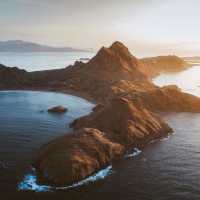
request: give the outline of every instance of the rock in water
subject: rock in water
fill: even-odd
[[[53,113],[64,113],[68,111],[68,109],[62,106],[57,106],[53,107],[49,109],[48,108],[48,112]]]

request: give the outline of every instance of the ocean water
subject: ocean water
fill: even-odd
[[[22,53],[11,53],[13,52],[4,53],[0,52],[0,63],[10,67],[18,67],[22,69],[24,69],[28,71],[36,71],[52,69],[63,68],[74,63],[76,60],[80,60],[80,58],[82,62],[87,62],[86,58],[90,58],[94,56],[95,52],[69,52],[65,53],[61,52],[52,52]]]
[[[182,72],[174,73],[163,74],[157,77],[153,80],[155,84],[161,86],[174,84],[178,86],[183,90],[181,91],[187,92],[194,95],[199,96],[200,96],[200,65],[196,65]]]
[[[71,131],[68,125],[77,117],[85,115],[89,113],[94,105],[87,101],[78,97],[52,92],[24,91],[1,91],[0,94],[0,195],[5,194],[5,196],[11,192],[16,191],[18,183],[22,180],[34,159],[40,146],[52,139]],[[50,108],[57,105],[61,105],[65,106],[70,110],[66,113],[61,115],[57,114],[51,114],[46,111]]]
[[[88,113],[93,105],[86,101],[74,97],[56,93],[30,92],[21,91],[17,92],[0,92],[0,159],[1,163],[0,168],[0,196],[4,199],[55,200],[59,199],[64,200],[95,200],[155,200],[200,200],[200,114],[182,113],[173,113],[162,116],[170,125],[174,129],[174,133],[167,138],[159,140],[153,141],[142,150],[134,149],[133,153],[127,155],[120,161],[114,163],[106,169],[91,177],[82,184],[53,191],[23,190],[18,191],[19,184],[23,182],[25,178],[32,185],[36,186],[34,176],[29,177],[25,176],[30,172],[27,168],[33,160],[40,145],[59,135],[61,135],[68,130],[67,124],[75,117]],[[198,79],[195,78],[200,72],[197,66],[186,71],[174,74],[162,75],[153,80],[156,84],[163,85],[176,83],[185,91],[198,94]],[[45,110],[55,104],[61,104],[69,107],[69,112],[63,116],[51,115],[46,112],[39,112]]]

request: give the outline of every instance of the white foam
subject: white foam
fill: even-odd
[[[25,175],[23,180],[18,185],[18,190],[22,190],[27,191],[29,190],[37,192],[46,192],[51,190],[51,187],[50,186],[42,185],[37,184],[37,178],[35,174],[34,173],[30,173],[30,174]]]
[[[29,174],[25,175],[24,179],[18,185],[18,190],[22,190],[26,191],[29,190],[37,192],[45,192],[57,190],[63,190],[72,188],[84,185],[90,182],[93,182],[104,179],[106,177],[110,174],[111,174],[112,170],[112,165],[111,165],[107,167],[106,168],[99,171],[93,175],[87,178],[72,185],[64,187],[54,187],[45,185],[41,185],[37,184],[37,177],[35,174],[35,169],[32,169],[32,172]]]
[[[140,154],[142,151],[137,148],[134,148],[132,152],[130,154],[126,154],[125,157],[126,158],[134,157]]]
[[[168,136],[161,139],[159,140],[161,141],[165,141],[169,139],[170,137],[170,135],[168,135]]]
[[[152,144],[156,142],[160,141],[160,139],[154,139],[156,140],[152,140],[148,143]]]

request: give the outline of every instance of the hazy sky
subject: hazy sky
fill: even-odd
[[[144,55],[167,54],[175,53],[181,55],[200,55],[200,0],[97,0],[6,0],[0,0],[0,40],[20,39],[52,45],[64,46],[68,46],[97,49],[103,45],[110,45],[114,40],[119,40],[125,43],[136,55],[140,56]]]

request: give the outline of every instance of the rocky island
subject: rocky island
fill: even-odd
[[[16,68],[0,67],[0,89],[29,89],[52,90],[75,94],[92,100],[98,104],[89,115],[80,118],[71,123],[74,132],[67,134],[48,143],[42,146],[34,165],[38,176],[38,183],[48,184],[56,186],[64,186],[72,184],[85,178],[123,157],[126,152],[135,147],[142,147],[153,139],[164,137],[173,131],[162,119],[159,114],[161,112],[200,112],[200,98],[182,92],[178,87],[174,86],[159,87],[154,85],[151,81],[152,74],[160,73],[167,70],[166,62],[173,63],[175,68],[184,69],[188,66],[184,61],[180,63],[180,58],[174,57],[160,58],[158,64],[153,65],[151,60],[140,60],[133,56],[125,46],[119,42],[115,42],[109,48],[103,47],[88,63],[77,62],[72,66],[67,67],[63,69],[34,72],[27,72]],[[160,69],[162,65],[164,70]]]
[[[64,113],[68,111],[68,109],[62,106],[54,106],[56,107],[49,108],[48,111],[50,113],[60,113],[58,114]]]
[[[149,76],[152,77],[154,77],[162,73],[172,73],[181,71],[187,69],[192,65],[181,58],[177,56],[173,55],[169,55],[167,56],[160,56],[156,57],[146,58],[141,59],[141,63],[142,61],[144,63],[146,67],[144,72]]]

